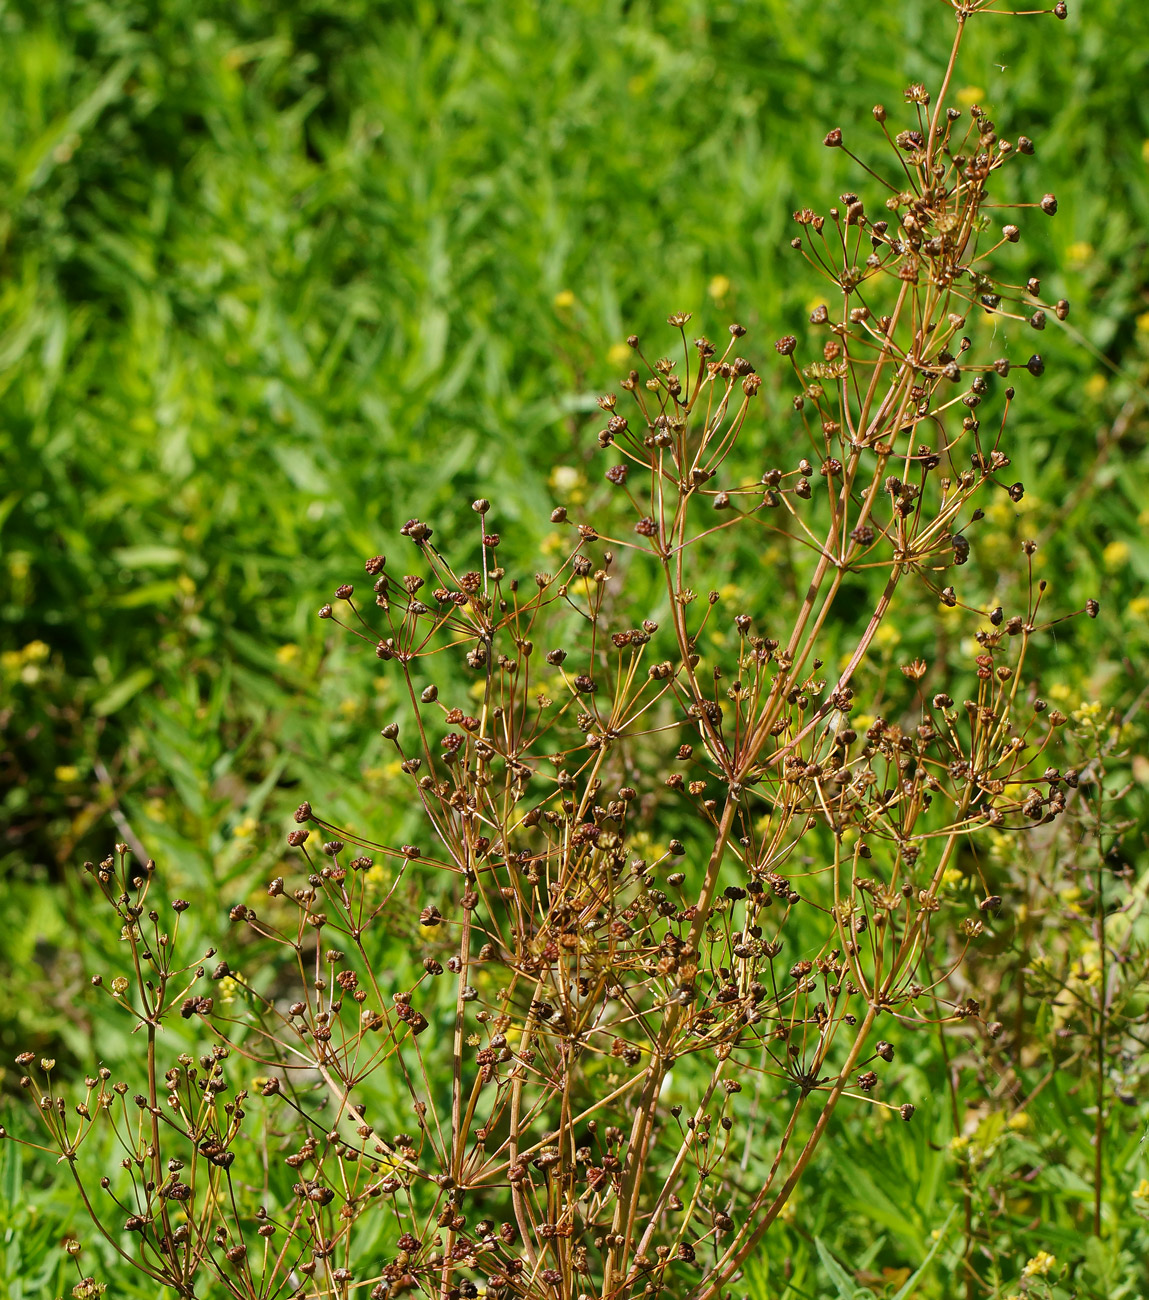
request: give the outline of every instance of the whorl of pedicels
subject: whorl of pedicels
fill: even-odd
[[[368,558],[369,597],[344,583],[318,613],[362,640],[405,682],[410,714],[381,730],[422,814],[421,842],[381,848],[301,803],[287,843],[303,857],[303,876],[271,880],[265,905],[236,904],[230,917],[298,969],[293,993],[249,983],[226,963],[175,967],[174,941],[144,907],[152,871],[134,875],[125,848],[91,871],[122,920],[139,979],[115,978],[106,989],[153,1039],[166,1013],[204,1021],[218,1043],[199,1060],[185,1054],[130,1105],[102,1071],[72,1121],[47,1084],[38,1108],[69,1165],[100,1116],[121,1135],[127,1200],[106,1176],[93,1204],[110,1234],[132,1231],[137,1265],[184,1297],[205,1268],[233,1295],[512,1297],[671,1295],[706,1300],[734,1277],[788,1199],[842,1097],[912,1117],[898,1069],[898,1040],[918,1022],[961,1021],[1001,1029],[973,996],[952,997],[924,959],[939,944],[953,966],[1004,904],[988,887],[973,914],[955,915],[940,889],[963,838],[980,828],[1021,829],[1052,820],[1066,807],[1065,781],[1043,756],[1064,716],[1031,696],[1020,669],[1040,624],[1041,582],[1020,611],[993,610],[977,632],[967,700],[931,688],[925,659],[903,664],[905,699],[889,716],[868,716],[854,679],[901,588],[968,611],[959,582],[988,499],[1025,490],[1008,481],[1007,413],[983,429],[980,410],[998,380],[1041,375],[1042,358],[983,355],[972,339],[980,315],[1041,328],[1069,305],[1042,306],[1038,280],[1009,286],[993,278],[990,255],[1022,234],[986,206],[995,173],[1034,146],[1001,138],[984,110],[944,108],[949,80],[935,100],[920,84],[906,89],[906,128],[893,134],[885,107],[873,111],[893,158],[883,173],[855,158],[874,194],[847,193],[824,215],[802,208],[792,245],[832,288],[809,318],[816,358],[790,333],[773,345],[792,371],[803,454],[748,478],[735,451],[763,382],[736,323],[724,345],[687,337],[688,312],[671,315],[676,356],[648,360],[634,335],[635,368],[599,403],[611,505],[596,524],[553,511],[571,546],[552,570],[513,578],[499,562],[492,502],[479,498],[475,568],[454,567],[422,520],[403,524],[407,559]],[[737,607],[707,577],[707,546],[733,527],[802,537],[811,556],[792,621],[777,627]],[[229,1091],[241,1058],[268,1110],[267,1193],[255,1211],[237,1208],[248,1093]],[[844,579],[866,568],[885,578],[868,618],[845,656],[827,640]],[[658,621],[627,603],[626,571],[640,563],[660,572],[666,612]],[[408,937],[415,971],[407,984],[379,965],[376,934]],[[956,2],[959,42],[975,4]],[[824,143],[855,157],[839,128]]]

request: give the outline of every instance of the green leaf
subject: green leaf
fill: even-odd
[[[129,674],[118,682],[103,696],[94,703],[92,712],[98,717],[106,717],[114,714],[154,680],[154,671],[149,668],[139,668]]]
[[[21,495],[20,491],[14,491],[6,496],[0,503],[0,529],[3,528],[4,523],[15,506],[20,499]]]
[[[40,186],[53,171],[59,159],[59,147],[70,135],[81,135],[122,92],[125,83],[136,66],[136,56],[128,55],[119,59],[88,96],[67,114],[54,122],[32,145],[21,159],[17,176],[9,196],[9,202]]]
[[[177,548],[159,545],[141,545],[116,549],[112,551],[112,559],[122,567],[132,569],[160,567],[183,564],[186,558],[185,552]]]
[[[815,1237],[815,1245],[822,1263],[837,1290],[840,1300],[856,1300],[872,1297],[872,1292],[865,1288],[858,1288],[854,1281],[839,1264],[819,1237]]]
[[[3,1156],[2,1181],[4,1199],[9,1206],[18,1205],[23,1177],[23,1159],[22,1150],[18,1144],[10,1141],[3,1144]]]
[[[949,1226],[957,1210],[956,1205],[950,1211],[937,1234],[932,1246],[916,1272],[909,1278],[893,1298],[893,1300],[906,1300],[922,1278],[927,1268],[940,1248],[944,1239]]]
[[[178,583],[173,580],[164,580],[140,585],[116,597],[111,603],[114,607],[122,609],[132,609],[151,604],[163,604],[178,594],[180,589]]]

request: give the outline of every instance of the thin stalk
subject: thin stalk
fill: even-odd
[[[1107,975],[1104,891],[1104,861],[1102,847],[1103,770],[1099,765],[1097,775],[1098,791],[1095,833],[1097,849],[1095,872],[1095,930],[1099,950],[1098,995],[1098,1019],[1095,1048],[1096,1090],[1096,1108],[1094,1142],[1093,1236],[1100,1237],[1102,1229],[1103,1166],[1105,1116],[1105,1066],[1107,1023]]]

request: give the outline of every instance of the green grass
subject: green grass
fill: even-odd
[[[417,514],[447,535],[473,536],[472,496],[492,498],[507,554],[526,563],[546,537],[555,493],[593,493],[594,394],[617,381],[626,334],[655,335],[670,310],[689,309],[712,335],[733,318],[753,327],[751,355],[769,372],[760,456],[785,455],[792,429],[768,344],[801,324],[820,287],[788,246],[796,206],[824,207],[859,178],[821,139],[836,124],[866,157],[877,153],[870,103],[899,104],[907,80],[937,81],[949,38],[941,0],[889,0],[862,13],[857,0],[623,3],[619,0],[262,0],[0,0],[0,750],[6,887],[0,905],[0,1050],[51,1050],[76,1069],[92,1050],[125,1051],[79,994],[117,942],[92,919],[74,868],[118,836],[112,805],[159,862],[172,893],[195,891],[205,915],[243,896],[278,861],[285,812],[304,791],[355,823],[386,830],[400,819],[377,730],[398,706],[392,688],[313,620],[314,607]],[[1047,376],[1023,387],[1012,438],[1023,508],[1006,507],[970,565],[988,594],[1023,535],[1043,538],[1038,562],[1059,611],[1101,595],[1102,618],[1066,624],[1043,651],[1045,676],[1067,708],[1094,697],[1127,709],[1142,688],[1149,645],[1149,466],[1143,409],[1149,377],[1149,8],[1099,0],[1070,17],[975,23],[958,84],[978,88],[1004,133],[1032,135],[1039,149],[1008,184],[1027,198],[1058,192],[1057,218],[1026,211],[1016,269],[1073,301],[1070,329],[1040,336]],[[812,1177],[755,1284],[766,1297],[831,1295],[813,1238],[864,1273],[917,1266],[956,1199],[945,1107],[934,1118],[936,1142],[852,1123]],[[1085,1097],[1051,1088],[1027,1132],[1002,1134],[993,1159],[1055,1170],[1024,1186],[1042,1225],[1001,1242],[1002,1297],[1014,1291],[1022,1254],[1050,1240],[1069,1258],[1079,1237]],[[1143,1295],[1130,1190],[1143,1174],[1144,1097],[1113,1123],[1110,1256],[1080,1254],[1082,1295]],[[3,1295],[58,1294],[48,1255],[77,1208],[37,1172],[19,1210],[24,1253]],[[1147,768],[1128,758],[1114,776],[1133,783],[1122,853],[1144,873]],[[884,1161],[876,1188],[850,1178],[867,1142]],[[932,623],[905,609],[906,643],[933,637]],[[948,1295],[938,1261],[922,1294]],[[924,1079],[938,1079],[936,1054],[916,1063]],[[984,1086],[967,1062],[963,1097]]]

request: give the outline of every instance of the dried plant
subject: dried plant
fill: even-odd
[[[146,1092],[99,1073],[73,1115],[48,1081],[26,1083],[101,1232],[145,1273],[180,1296],[352,1296],[713,1297],[737,1277],[789,1199],[843,1100],[914,1114],[893,1062],[908,1032],[960,1022],[1003,1030],[949,979],[1001,901],[985,885],[978,913],[947,902],[942,883],[966,838],[987,827],[1005,834],[1049,822],[1066,808],[1064,781],[1040,775],[1063,715],[1045,705],[1025,668],[1045,585],[1030,578],[1025,608],[982,612],[963,599],[956,576],[987,496],[1024,490],[1008,480],[1011,385],[990,428],[978,408],[1012,371],[1039,378],[1044,362],[985,356],[966,333],[976,316],[1046,326],[1041,286],[998,282],[990,257],[1021,232],[998,221],[991,182],[1033,144],[1002,138],[983,110],[949,108],[947,95],[966,25],[986,3],[950,0],[958,25],[941,88],[908,87],[905,130],[873,111],[893,158],[886,175],[855,157],[877,199],[846,193],[826,216],[802,209],[793,246],[830,283],[835,301],[809,317],[820,357],[802,367],[795,336],[774,345],[793,371],[800,445],[790,466],[743,473],[760,373],[737,350],[746,331],[732,324],[725,346],[687,338],[688,312],[669,317],[682,357],[647,361],[637,337],[624,397],[601,397],[610,499],[594,523],[552,514],[571,542],[555,571],[515,580],[501,566],[489,501],[475,501],[481,562],[463,572],[414,518],[401,529],[416,559],[409,573],[372,557],[373,604],[343,585],[320,613],[369,645],[402,678],[411,710],[383,730],[409,782],[421,843],[372,845],[304,803],[288,840],[303,858],[302,878],[272,880],[266,904],[235,906],[236,944],[267,978],[180,962],[148,899],[155,867],[134,868],[125,847],[91,870],[122,921],[132,969],[107,985],[147,1041]],[[926,689],[932,666],[917,658],[868,700],[855,694],[869,651],[904,587],[979,625],[970,699]],[[785,537],[805,556],[793,609],[767,588],[751,613],[720,590],[737,531]],[[182,1018],[215,1036],[211,1050],[160,1066],[157,1033]],[[114,1129],[123,1164],[90,1190],[81,1150],[98,1123]],[[843,612],[843,593],[878,578],[871,608]],[[395,935],[409,937],[413,975],[405,979],[389,955]],[[1025,207],[1054,214],[1051,194]],[[849,153],[840,129],[824,144]]]

